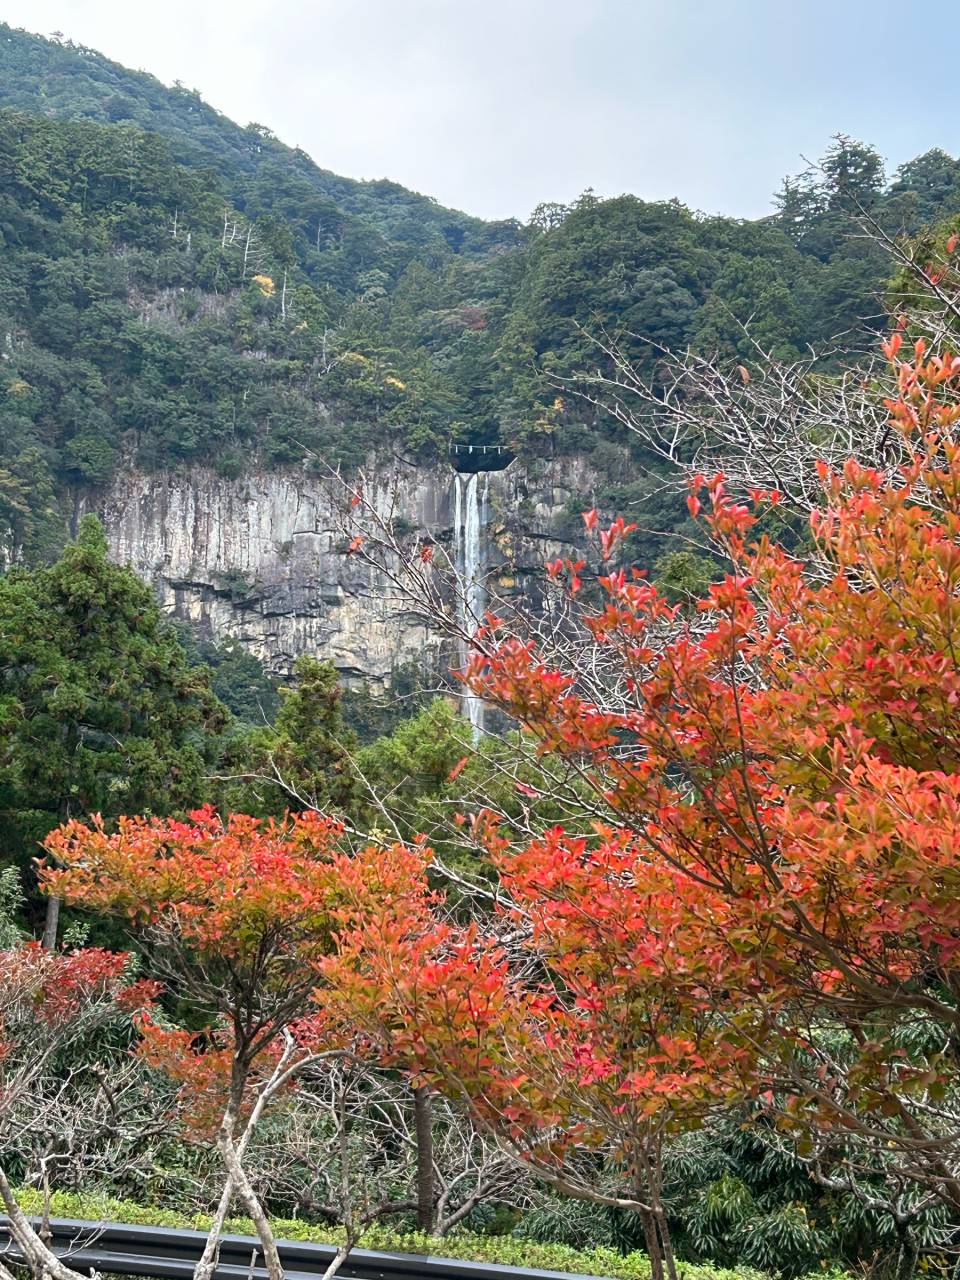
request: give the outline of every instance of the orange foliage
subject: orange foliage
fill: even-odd
[[[954,992],[960,983],[960,456],[952,432],[960,417],[960,357],[928,355],[921,339],[896,369],[898,395],[888,403],[892,423],[913,445],[908,463],[892,477],[850,461],[838,475],[821,467],[824,505],[811,522],[816,551],[807,563],[754,531],[758,507],[780,501],[776,492],[731,497],[721,476],[692,482],[690,508],[704,516],[732,563],[689,622],[635,571],[610,567],[599,580],[601,603],[581,608],[585,643],[617,654],[623,683],[606,706],[582,691],[580,673],[595,668],[587,653],[553,666],[493,617],[465,676],[472,691],[512,715],[549,751],[571,758],[596,790],[596,825],[589,840],[555,829],[516,852],[501,839],[491,814],[478,825],[499,868],[515,940],[511,960],[492,938],[437,922],[372,941],[361,920],[353,932],[354,965],[340,974],[346,1000],[392,1053],[520,1134],[538,1128],[555,1151],[558,1139],[631,1141],[646,1123],[688,1124],[718,1099],[759,1095],[779,1056],[793,1063],[817,1017],[856,1029],[856,1106],[891,1105],[930,1071],[887,1040],[862,1033],[865,1018],[912,1010],[960,1033]],[[592,510],[583,516],[606,562],[630,530],[621,520],[602,531]],[[556,561],[547,572],[577,596],[581,570]],[[829,1099],[815,1080],[808,1094],[829,1120]],[[898,332],[885,346],[896,363],[903,340]]]
[[[180,1085],[180,1103],[187,1121],[199,1135],[209,1135],[230,1098],[241,1111],[276,1065],[282,1038],[290,1038],[299,1057],[352,1040],[355,1032],[316,1007],[315,992],[323,980],[324,960],[336,952],[336,937],[359,901],[385,930],[430,898],[419,885],[426,856],[421,850],[369,848],[351,856],[340,848],[343,825],[312,811],[268,822],[240,814],[223,819],[207,807],[190,814],[188,820],[124,817],[110,834],[100,821],[67,823],[47,839],[46,848],[59,864],[40,867],[42,887],[88,909],[121,916],[145,932],[155,959],[176,980],[178,997],[191,1003],[205,1025],[200,1034],[165,1029],[144,1018],[140,1052]]]

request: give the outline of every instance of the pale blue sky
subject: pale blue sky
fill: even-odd
[[[152,0],[0,0],[2,19],[44,34],[57,30],[130,66],[147,69],[167,82],[180,79],[242,124],[256,119],[336,172],[358,177],[391,177],[453,206],[487,217],[526,216],[540,200],[569,200],[590,185],[602,196],[630,191],[649,199],[676,196],[697,209],[751,217],[766,213],[781,178],[822,153],[837,130],[876,144],[892,168],[933,145],[960,151],[960,89],[954,67],[960,37],[942,5],[927,19],[891,0],[556,0]]]

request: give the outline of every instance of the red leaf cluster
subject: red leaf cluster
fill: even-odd
[[[372,941],[358,924],[348,1001],[396,1055],[519,1131],[563,1125],[578,1138],[628,1136],[645,1117],[684,1124],[717,1098],[758,1094],[780,1046],[788,1057],[805,1049],[812,1018],[847,1020],[912,1008],[953,1026],[957,1015],[949,994],[960,982],[960,452],[951,432],[960,417],[960,357],[928,354],[921,340],[901,363],[902,336],[896,332],[886,345],[900,393],[889,405],[893,426],[914,444],[907,464],[892,478],[852,461],[837,475],[822,467],[823,509],[811,520],[816,552],[812,566],[755,532],[758,506],[779,501],[775,492],[732,497],[721,476],[693,481],[690,503],[731,555],[731,572],[711,587],[690,624],[636,573],[613,568],[598,580],[603,601],[581,613],[587,643],[617,654],[623,679],[621,696],[602,706],[582,692],[580,672],[594,667],[589,654],[553,665],[495,619],[464,677],[474,693],[514,716],[545,750],[567,756],[596,790],[598,820],[590,837],[554,830],[518,851],[508,848],[489,815],[482,820],[521,945],[542,969],[511,962],[492,936],[437,923]],[[861,1091],[909,1088],[913,1071],[904,1053],[864,1036],[856,1077]],[[621,519],[599,536],[604,560],[630,531]],[[557,561],[547,572],[560,581],[566,566]]]

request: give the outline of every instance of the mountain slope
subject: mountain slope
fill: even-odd
[[[290,196],[295,192],[333,202],[339,209],[363,218],[393,242],[422,247],[440,238],[456,250],[484,247],[488,226],[479,219],[439,206],[436,201],[388,180],[363,182],[336,175],[317,166],[304,151],[287,146],[261,126],[241,127],[203,101],[200,95],[181,86],[167,87],[151,75],[123,67],[91,48],[46,39],[0,23],[0,105],[68,120],[84,119],[103,124],[132,124],[167,138],[173,158],[188,165],[212,165],[222,177],[234,203],[243,210],[247,199],[256,201],[259,186],[278,177]],[[511,224],[497,224],[509,241]]]
[[[63,498],[73,487],[103,484],[124,461],[151,467],[210,463],[226,474],[302,461],[313,452],[349,468],[371,451],[392,449],[411,459],[444,457],[451,441],[502,442],[518,452],[590,453],[594,468],[608,474],[606,499],[653,529],[675,528],[684,512],[641,451],[625,476],[622,433],[590,407],[553,389],[598,361],[590,332],[618,333],[629,356],[653,379],[665,348],[697,347],[738,363],[752,359],[754,339],[786,361],[842,332],[882,328],[887,257],[851,232],[850,201],[866,206],[892,235],[960,210],[960,163],[936,150],[904,166],[889,184],[874,150],[842,138],[829,149],[822,172],[785,182],[775,216],[752,222],[694,214],[676,201],[650,203],[629,195],[601,201],[588,192],[570,207],[543,206],[528,225],[480,222],[389,182],[361,183],[334,175],[256,127],[240,128],[192,93],[119,66],[94,51],[0,26],[0,241],[5,269],[0,309],[0,544],[46,556],[64,536]]]

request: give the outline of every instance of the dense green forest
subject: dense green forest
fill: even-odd
[[[889,231],[914,230],[960,208],[960,163],[937,149],[902,167],[888,183],[879,156],[868,146],[838,139],[819,169],[785,181],[772,216],[752,222],[696,213],[676,202],[650,203],[629,195],[603,200],[588,192],[571,206],[543,205],[523,225],[470,219],[390,182],[356,182],[330,174],[256,125],[242,128],[214,111],[193,92],[120,67],[92,50],[2,27],[0,31],[0,240],[5,270],[0,312],[4,392],[0,415],[0,514],[5,540],[35,559],[55,554],[66,534],[58,499],[69,486],[102,484],[125,459],[149,466],[203,462],[237,474],[254,454],[267,466],[296,462],[311,452],[349,467],[377,445],[423,459],[444,454],[451,440],[504,443],[520,451],[591,451],[601,471],[609,462],[611,502],[624,508],[654,488],[641,472],[625,484],[618,454],[608,456],[612,425],[554,389],[556,382],[598,362],[590,332],[622,334],[630,358],[653,373],[658,351],[687,345],[745,359],[756,341],[781,360],[827,346],[838,333],[848,347],[862,340],[863,324],[879,326],[888,261],[850,223],[850,201],[868,208]]]

